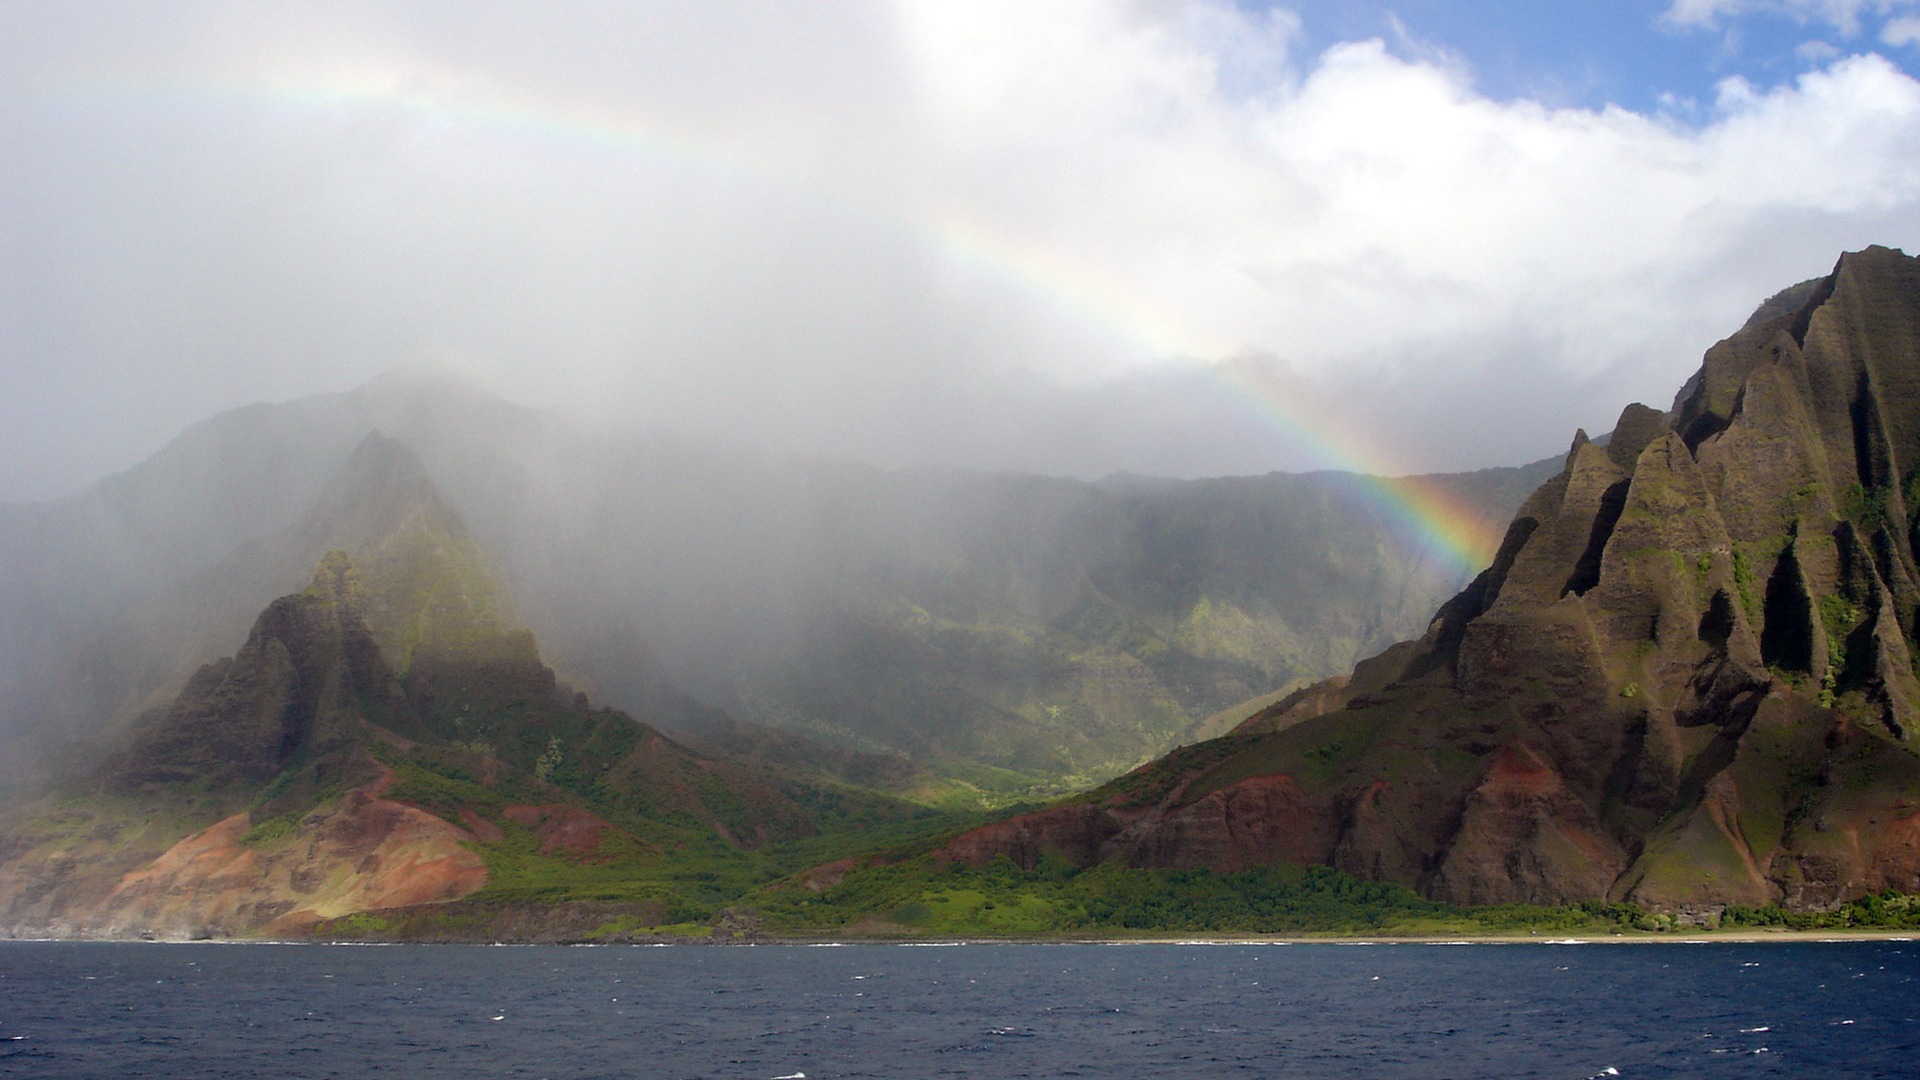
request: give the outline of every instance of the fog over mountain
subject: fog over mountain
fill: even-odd
[[[196,666],[231,651],[263,604],[302,585],[327,550],[362,556],[406,510],[397,498],[430,484],[504,572],[519,614],[565,679],[653,724],[751,744],[767,726],[1005,789],[1110,774],[1203,731],[1210,714],[1308,676],[1328,674],[1413,629],[1474,570],[1362,477],[1333,473],[1181,481],[1117,476],[1099,482],[946,469],[891,470],[664,438],[639,439],[582,426],[570,414],[515,405],[447,375],[393,374],[355,391],[227,412],[190,428],[154,458],[69,500],[0,507],[0,730],[82,765],[96,739],[168,701]],[[1539,480],[1541,467],[1430,478],[1425,487],[1490,529]]]

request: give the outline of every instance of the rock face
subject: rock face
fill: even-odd
[[[404,716],[408,706],[399,682],[363,618],[359,575],[345,553],[333,552],[323,560],[307,590],[274,601],[260,617],[237,655],[202,667],[166,713],[136,731],[127,750],[110,765],[107,782],[111,789],[131,793],[188,780],[218,789],[267,783],[303,756],[334,756],[350,744],[362,719],[389,725]]]
[[[1606,448],[1577,433],[1562,470],[1521,507],[1492,566],[1438,611],[1425,635],[1360,664],[1349,679],[1308,688],[1249,719],[1234,736],[1162,759],[1077,805],[975,831],[945,850],[970,863],[1004,854],[1029,864],[1046,847],[1081,861],[1120,857],[1138,865],[1237,868],[1256,862],[1322,863],[1459,903],[1565,903],[1605,897],[1669,910],[1773,902],[1820,907],[1883,888],[1920,889],[1913,830],[1920,807],[1920,762],[1908,740],[1920,718],[1913,640],[1920,623],[1920,261],[1885,248],[1844,255],[1831,276],[1784,291],[1709,354],[1668,413],[1629,405]]]

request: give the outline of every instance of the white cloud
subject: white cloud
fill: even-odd
[[[341,387],[395,363],[448,353],[522,399],[587,402],[655,422],[889,460],[942,458],[1055,468],[1040,450],[1015,461],[999,391],[1011,379],[1093,382],[1238,356],[1271,356],[1368,427],[1407,468],[1484,465],[1557,449],[1576,423],[1599,429],[1632,397],[1663,403],[1709,345],[1775,289],[1825,270],[1843,247],[1920,243],[1920,86],[1878,57],[1840,58],[1786,86],[1729,82],[1691,118],[1489,100],[1456,57],[1364,41],[1305,55],[1295,18],[1203,3],[982,3],[577,5],[533,16],[517,5],[218,5],[117,36],[111,20],[0,27],[0,133],[24,166],[1,176],[0,268],[0,360],[25,373],[0,429],[54,439],[88,416],[87,446],[150,445],[215,406]],[[1280,443],[1247,449],[1244,470],[1299,464]],[[1676,4],[1688,17],[1727,18],[1751,4]]]
[[[1075,98],[1047,120],[1054,137],[1015,136],[1022,147],[1040,150],[1017,168],[1023,197],[998,208],[961,197],[962,210],[1095,266],[1129,310],[1155,312],[1195,349],[1276,351],[1308,370],[1332,371],[1360,361],[1391,366],[1417,344],[1521,321],[1549,325],[1586,345],[1552,360],[1578,369],[1604,366],[1651,345],[1650,324],[1687,317],[1662,311],[1660,279],[1706,257],[1750,216],[1780,206],[1839,212],[1913,197],[1906,139],[1920,130],[1916,85],[1880,60],[1849,60],[1778,91],[1727,83],[1712,121],[1698,130],[1621,110],[1557,110],[1488,101],[1453,67],[1400,59],[1377,43],[1355,43],[1305,61],[1299,79],[1249,102],[1212,97],[1199,68],[1178,80],[1165,51],[1152,69],[1101,60],[1101,72],[1074,71]],[[954,124],[972,143],[962,163],[1009,164],[1006,132],[969,115]],[[1806,169],[1764,168],[1769,139],[1818,164]],[[1011,95],[1039,79],[1003,70],[995,82]],[[987,176],[974,176],[972,194],[1005,189]],[[919,69],[939,73],[962,60],[935,57]],[[1106,59],[1126,51],[1103,46],[1081,54]],[[1044,115],[1047,103],[1028,101],[1027,120]],[[1113,88],[1098,99],[1083,96],[1095,85]]]
[[[1920,17],[1903,17],[1889,20],[1882,29],[1879,40],[1884,44],[1895,47],[1909,47],[1920,46]]]
[[[1860,31],[1863,15],[1884,16],[1891,12],[1912,7],[1914,0],[1674,0],[1660,18],[1667,25],[1683,28],[1713,28],[1728,20],[1757,15],[1772,15],[1788,17],[1804,24],[1821,24],[1831,26],[1845,36],[1853,36]]]

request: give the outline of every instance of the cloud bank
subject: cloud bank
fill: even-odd
[[[1577,424],[1601,430],[1629,399],[1663,405],[1707,347],[1774,290],[1825,271],[1843,248],[1920,243],[1920,85],[1884,56],[1839,50],[1778,86],[1723,80],[1713,100],[1663,114],[1495,100],[1477,91],[1471,66],[1437,42],[1363,40],[1308,53],[1297,14],[1206,3],[622,4],[203,4],[148,8],[10,5],[0,15],[0,137],[17,164],[0,175],[0,357],[21,390],[3,405],[0,497],[45,497],[127,463],[220,406],[349,387],[394,366],[433,361],[468,372],[512,398],[788,451],[1046,471],[1245,472],[1337,464],[1410,472],[1515,462],[1558,450]],[[1897,45],[1907,4],[1679,2],[1670,23],[1721,27],[1762,7],[1845,29],[1870,12]]]

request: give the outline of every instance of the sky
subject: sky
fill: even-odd
[[[451,370],[519,403],[576,411],[591,421],[804,454],[1072,474],[1202,475],[1332,467],[1398,474],[1522,463],[1564,450],[1576,427],[1605,431],[1629,400],[1665,407],[1706,350],[1768,296],[1870,243],[1920,249],[1920,0],[1682,0],[1618,3],[1049,0],[599,3],[4,0],[0,24],[0,500],[54,499],[141,460],[195,420],[247,403],[347,390],[394,369]]]

